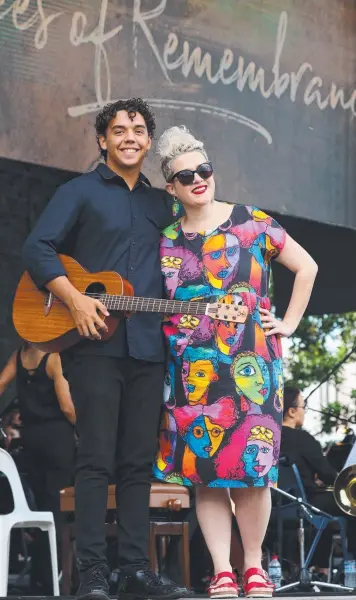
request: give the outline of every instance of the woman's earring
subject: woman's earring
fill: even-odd
[[[175,217],[179,214],[181,206],[180,207],[180,202],[179,202],[177,197],[175,196],[174,195],[173,211],[173,216]]]

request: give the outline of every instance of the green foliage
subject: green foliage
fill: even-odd
[[[316,385],[327,377],[332,370],[351,350],[356,344],[356,313],[349,313],[340,315],[334,314],[324,315],[319,317],[311,316],[303,318],[296,332],[290,341],[289,357],[285,364],[287,377],[295,385],[303,390],[310,386]],[[345,406],[339,402],[332,402],[323,408],[323,413],[321,417],[321,425],[324,433],[331,433],[340,422],[336,417],[351,418],[355,420],[356,389],[351,391],[349,404]],[[342,367],[329,378],[338,387],[345,379]],[[356,361],[356,347],[354,352],[347,361]]]
[[[323,433],[327,434],[331,433],[344,422],[343,419],[347,420],[350,419],[355,420],[355,402],[352,402],[351,406],[346,406],[337,401],[329,403],[323,410],[321,417],[321,428]]]
[[[302,389],[320,383],[335,366],[356,344],[356,312],[342,315],[329,315],[304,317],[301,322],[296,332],[290,340],[290,352],[286,367],[291,381]],[[337,385],[343,381],[342,368],[330,378]],[[356,359],[356,352],[351,358]]]

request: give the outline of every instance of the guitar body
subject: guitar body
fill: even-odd
[[[13,305],[13,322],[18,335],[23,339],[44,352],[60,352],[74,345],[82,339],[76,328],[70,312],[66,306],[47,291],[40,291],[26,271],[18,284]],[[66,272],[68,279],[76,289],[82,293],[104,293],[120,296],[133,296],[133,289],[130,283],[122,278],[118,273],[111,271],[96,273],[90,273],[72,258],[64,255],[58,256]],[[108,332],[101,332],[103,340],[109,339],[113,334],[119,322],[119,313],[106,317],[100,313],[108,328]]]

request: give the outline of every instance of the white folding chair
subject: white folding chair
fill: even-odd
[[[54,596],[60,596],[57,559],[57,553],[56,534],[53,516],[52,512],[42,512],[30,510],[24,492],[19,474],[15,463],[9,453],[0,448],[0,472],[4,473],[8,480],[12,491],[14,502],[14,509],[12,513],[4,515],[0,515],[0,597],[7,597],[10,545],[11,528],[39,528],[43,531],[48,531],[52,568],[53,584]]]

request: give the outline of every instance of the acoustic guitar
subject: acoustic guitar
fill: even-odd
[[[90,273],[75,260],[65,255],[58,255],[69,280],[76,289],[86,295],[100,300],[110,312],[109,317],[100,314],[109,330],[101,333],[103,340],[109,339],[113,334],[122,316],[126,313],[139,312],[153,312],[167,314],[207,315],[213,319],[244,324],[248,315],[248,308],[240,304],[230,303],[227,298],[215,303],[206,303],[195,301],[183,301],[138,297],[134,296],[133,286],[114,271]],[[78,332],[69,310],[65,304],[48,291],[39,290],[26,271],[21,278],[16,291],[13,306],[13,323],[19,336],[37,348],[46,352],[60,352],[72,346],[83,339]]]

